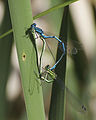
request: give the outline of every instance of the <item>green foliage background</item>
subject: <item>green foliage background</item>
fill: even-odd
[[[4,16],[2,22],[0,26],[0,56],[1,54],[0,61],[0,119],[5,120],[21,120],[28,119],[41,120],[45,119],[45,115],[47,120],[49,115],[49,120],[65,120],[63,119],[69,120],[73,119],[80,120],[94,120],[94,113],[92,103],[95,105],[94,101],[96,96],[95,95],[95,78],[96,80],[95,73],[95,66],[96,56],[94,52],[91,57],[88,57],[84,48],[80,51],[79,51],[77,55],[70,57],[66,56],[58,66],[55,72],[59,76],[64,80],[66,85],[72,92],[78,99],[79,97],[80,102],[85,104],[88,112],[82,113],[80,105],[72,100],[68,102],[67,101],[72,98],[67,97],[66,91],[61,91],[58,87],[58,85],[54,83],[52,87],[52,97],[51,92],[50,85],[46,83],[42,83],[38,83],[34,70],[35,70],[38,76],[37,55],[34,37],[30,35],[30,38],[25,37],[25,32],[28,27],[32,24],[32,20],[36,20],[40,22],[42,19],[48,23],[52,30],[55,34],[59,34],[60,38],[68,42],[73,40],[80,41],[79,37],[73,22],[68,6],[64,8],[65,6],[77,0],[70,0],[65,2],[61,0],[50,0],[50,9],[44,11],[36,15],[32,19],[32,13],[31,9],[31,5],[30,1],[26,0],[18,0],[13,2],[12,0],[9,1],[9,6],[7,0],[3,1],[5,8]],[[11,53],[13,40],[13,34],[15,40],[19,61],[23,92],[24,94],[24,100],[22,96],[22,90],[17,98],[13,101],[9,101],[6,96],[6,88],[10,71],[12,71],[12,64],[10,64]],[[94,10],[96,9],[95,2],[90,2],[88,1],[90,5],[93,9],[93,15],[96,16]],[[57,49],[57,55],[57,60],[61,53]],[[43,98],[44,94],[45,114],[44,112]],[[27,56],[23,62],[23,55]],[[42,87],[43,85],[43,94],[42,96]],[[94,21],[96,21],[96,17],[94,17]],[[48,107],[50,102],[50,108]],[[32,2],[33,6],[35,4]],[[8,11],[10,7],[10,12]],[[9,18],[11,14],[11,19]],[[96,23],[94,22],[94,27]],[[26,105],[26,110],[24,109]],[[51,29],[48,27],[47,25],[48,29]],[[94,32],[96,30],[95,27]],[[57,45],[53,46],[54,47]],[[25,100],[25,105],[24,103]]]

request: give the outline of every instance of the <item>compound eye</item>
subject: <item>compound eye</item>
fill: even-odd
[[[36,23],[32,23],[34,24],[35,27],[36,25]]]
[[[36,28],[36,23],[34,23],[30,26],[34,27],[35,26]]]
[[[49,69],[50,67],[51,66],[47,65],[46,64],[45,69]]]
[[[50,68],[50,66],[48,65],[45,67]]]

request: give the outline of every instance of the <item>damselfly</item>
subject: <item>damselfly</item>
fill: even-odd
[[[66,53],[70,54],[71,55],[75,54],[74,55],[78,53],[78,48],[77,47],[78,45],[81,46],[80,44],[77,44],[75,40],[74,44],[75,42],[76,44],[76,47],[72,46],[71,47],[70,49],[68,42],[67,45],[65,41],[64,44],[58,37],[54,36],[50,36],[46,34],[45,33],[42,29],[36,26],[36,23],[33,23],[30,27],[26,32],[26,36],[30,30],[31,33],[35,32],[36,38],[36,39],[39,38],[43,41],[43,45],[41,55],[41,58],[43,54],[42,53],[44,53],[46,45],[47,45],[48,48],[51,54],[54,59],[55,62],[54,54],[53,56],[53,54],[48,44],[48,43],[50,40],[49,41],[50,38],[54,39],[58,41],[59,47],[62,52],[62,54],[55,64],[50,68],[51,70],[55,69],[58,64],[62,59]],[[41,59],[40,61],[40,67],[41,65]],[[80,51],[80,48],[79,49]]]
[[[61,60],[63,56],[64,56],[66,51],[64,43],[59,39],[55,36],[56,37],[52,36],[46,36],[42,30],[43,29],[41,29],[37,27],[36,26],[35,22],[34,25],[33,23],[29,29],[32,33],[33,31],[37,34],[38,34],[40,38],[43,42],[43,46],[40,58],[40,71],[38,79],[45,81],[48,83],[50,83],[54,81],[54,80],[60,84],[60,87],[63,91],[65,88],[68,94],[68,97],[73,99],[75,100],[72,100],[76,102],[73,102],[78,104],[77,107],[78,108],[80,109],[77,111],[83,112],[81,111],[86,112],[86,107],[79,101],[77,97],[75,97],[75,96],[64,84],[60,78],[58,82],[56,79],[57,75],[53,72],[53,70],[56,66]],[[44,53],[46,44],[48,42],[44,42],[46,41],[44,40],[48,38],[54,38],[59,41],[59,44],[61,44],[63,51],[63,53],[59,60],[56,62],[54,66],[50,68],[49,66],[46,66],[44,70],[44,72],[42,72],[42,57]],[[50,49],[49,49],[50,51],[52,50]],[[73,52],[75,50],[74,48]],[[47,45],[49,48],[48,44]]]
[[[58,37],[54,36],[48,36],[45,34],[44,33],[44,32],[41,28],[37,27],[36,28],[36,23],[33,23],[28,30],[32,31],[30,32],[35,32],[38,39],[38,35],[40,37],[43,42],[43,44],[45,44],[45,39],[53,38],[57,40],[62,46],[63,50],[63,52],[61,56],[57,62],[53,65],[54,66],[50,68],[51,70],[55,69],[55,68],[57,65],[62,59],[65,54],[65,45],[64,44]],[[44,50],[43,49],[46,47],[43,47],[42,51],[42,54]],[[45,46],[46,45],[42,45],[44,46]],[[28,32],[28,31],[27,30],[27,32]],[[27,33],[26,32],[26,34],[27,34]]]

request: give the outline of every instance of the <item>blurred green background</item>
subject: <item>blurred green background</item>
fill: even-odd
[[[76,101],[72,100],[66,103],[66,120],[95,120],[96,118],[96,75],[95,71],[96,67],[96,52],[95,54],[96,46],[96,0],[79,0],[79,1],[69,6],[70,11],[69,22],[69,35],[68,44],[71,40],[73,46],[74,46],[78,49],[78,53],[75,55],[68,55],[67,58],[66,76],[68,88],[78,97],[79,101],[83,101],[86,106],[87,110],[85,113],[81,111],[80,104],[76,103]],[[13,43],[13,35],[11,34],[0,40],[0,95],[0,120],[27,120],[26,112],[25,107],[22,89],[21,84],[20,74],[17,56],[15,45],[15,43]],[[58,10],[57,10],[47,15],[35,20],[34,22],[36,22],[38,27],[40,27],[49,34],[59,36],[60,27],[62,19],[63,12],[63,8]],[[6,32],[12,28],[11,23],[7,1],[8,0],[0,0],[0,35],[1,35]],[[32,10],[33,17],[39,13],[44,11],[53,6],[63,2],[63,0],[31,0]],[[50,84],[43,82],[42,85],[43,87],[44,101],[46,117],[46,120],[48,119],[48,115],[50,103],[51,91],[51,84]],[[54,61],[48,50],[46,50],[44,54],[43,61],[43,66],[47,65],[48,64],[53,65]],[[51,47],[53,53],[56,58],[57,42],[55,41],[51,41],[49,40],[48,42]],[[42,41],[36,40],[38,51],[38,56],[40,56],[40,51],[42,47]],[[73,45],[75,40],[77,44]],[[69,98],[70,96],[67,99],[71,99],[73,98]]]

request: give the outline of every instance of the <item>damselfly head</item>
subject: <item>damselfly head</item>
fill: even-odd
[[[45,67],[42,67],[43,69],[47,71],[47,70],[51,68],[50,65],[46,65]]]
[[[50,65],[46,65],[45,68],[47,70],[51,68]]]
[[[32,30],[35,26],[36,28],[36,23],[33,23],[31,26]]]

